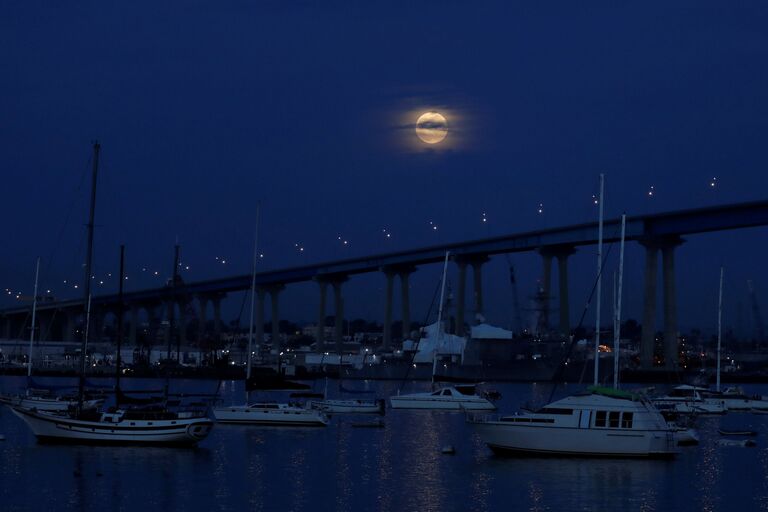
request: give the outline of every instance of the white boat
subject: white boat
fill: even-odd
[[[126,410],[119,408],[114,411],[102,413],[87,409],[84,394],[84,381],[91,308],[91,280],[95,210],[96,186],[100,146],[97,141],[94,146],[91,196],[88,229],[88,242],[85,269],[84,301],[86,305],[85,330],[81,345],[78,396],[75,409],[58,412],[47,412],[12,404],[12,411],[29,426],[38,440],[51,442],[97,444],[176,444],[193,445],[208,436],[214,422],[205,416],[205,411],[190,411],[178,412],[166,410]],[[123,273],[123,251],[121,247],[121,258],[118,297],[121,305],[124,278]],[[119,385],[116,386],[117,396],[119,396]],[[117,315],[119,320],[122,316],[121,310]],[[120,370],[118,357],[117,375]],[[123,330],[118,328],[119,337]]]
[[[611,457],[672,457],[676,452],[676,442],[673,431],[659,412],[644,396],[618,390],[619,328],[615,327],[614,348],[614,388],[598,388],[598,353],[600,337],[600,298],[602,266],[602,226],[603,178],[601,174],[598,249],[597,293],[594,385],[584,392],[552,402],[537,411],[528,411],[510,416],[478,418],[469,419],[475,425],[482,440],[494,451],[540,455],[598,456]],[[622,215],[621,243],[619,261],[619,277],[616,307],[615,326],[619,325],[621,307],[623,263],[626,217]]]
[[[200,412],[182,412],[126,410],[119,410],[115,412],[87,414],[76,417],[64,413],[46,412],[14,406],[12,411],[29,426],[39,441],[61,443],[106,444],[130,444],[193,445],[206,438],[213,427],[213,421]]]
[[[701,392],[702,397],[710,401],[714,401],[719,403],[729,411],[748,411],[755,410],[768,411],[768,402],[763,395],[747,395],[741,387],[729,387],[720,392],[705,390]]]
[[[418,409],[441,410],[490,411],[497,409],[495,405],[488,400],[477,395],[474,385],[458,385],[454,386],[444,387],[432,392],[417,393],[393,396],[389,398],[392,409]]]
[[[329,421],[327,416],[321,411],[299,407],[283,403],[266,402],[253,404],[214,408],[213,413],[217,422],[282,426],[326,426]]]
[[[666,395],[652,399],[653,404],[661,411],[678,414],[721,415],[727,413],[727,408],[717,400],[702,397],[701,392],[708,390],[705,388],[688,385],[681,385],[673,388]]]
[[[323,400],[313,400],[309,402],[310,408],[322,411],[329,414],[384,414],[385,403],[383,399],[375,400],[343,399],[325,399]]]
[[[550,455],[614,457],[672,457],[676,452],[676,440],[673,431],[650,402],[642,396],[607,388],[593,388],[584,392],[553,402],[534,412],[526,412],[509,416],[477,418],[470,418],[482,440],[495,452],[535,455]]]

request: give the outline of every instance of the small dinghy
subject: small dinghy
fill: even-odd
[[[752,447],[756,446],[756,441],[749,439],[744,440],[726,439],[721,439],[716,442],[719,446],[742,447]]]
[[[720,429],[719,432],[721,435],[728,436],[753,436],[751,437],[757,436],[757,432],[749,430],[726,430]]]

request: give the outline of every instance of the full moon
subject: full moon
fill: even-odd
[[[418,137],[424,142],[428,144],[437,144],[444,140],[448,132],[447,122],[445,117],[441,114],[437,112],[426,112],[421,115],[417,121],[415,130]]]

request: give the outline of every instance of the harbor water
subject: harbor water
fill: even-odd
[[[0,410],[0,484],[0,511],[7,512],[34,510],[81,511],[304,511],[399,511],[594,510],[683,511],[768,510],[768,416],[732,412],[721,417],[699,418],[696,426],[701,438],[700,446],[682,447],[674,460],[501,457],[493,455],[466,422],[464,413],[396,410],[387,409],[383,428],[359,428],[359,423],[376,421],[377,417],[335,415],[327,428],[301,428],[217,425],[209,437],[194,448],[134,447],[108,447],[38,444],[26,425],[4,405]],[[549,397],[550,384],[514,383],[488,386],[501,392],[498,411],[510,414],[526,403],[543,403]],[[721,446],[719,429],[757,431],[756,447]],[[344,386],[375,391],[370,397],[387,397],[397,393],[400,383],[359,381]],[[218,387],[215,381],[173,381],[170,386],[176,391],[209,393]],[[223,382],[220,388],[224,404],[244,402],[243,382]],[[0,392],[17,391],[25,381],[20,377],[0,377]],[[162,381],[128,381],[126,387],[157,389]],[[405,383],[402,392],[427,390],[428,383]],[[287,395],[274,391],[251,399],[284,399]],[[747,386],[748,392],[768,394],[768,386]],[[339,395],[336,381],[329,382],[329,395]],[[455,454],[442,454],[445,446],[455,447]],[[315,391],[323,392],[324,381],[317,381]],[[559,389],[556,397],[579,388]]]

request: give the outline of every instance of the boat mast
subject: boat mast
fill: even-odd
[[[723,285],[723,279],[724,269],[721,265],[720,272],[719,288],[718,311],[718,322],[717,345],[717,362],[716,385],[716,391],[720,393],[720,383],[721,361],[721,342],[722,320],[722,307]]]
[[[120,386],[121,364],[121,348],[123,336],[123,322],[124,306],[123,301],[124,269],[124,254],[125,246],[121,244],[120,249],[119,280],[118,295],[117,330],[117,345],[116,366],[115,389],[115,397],[116,407],[120,407],[120,399],[121,393]]]
[[[620,253],[619,261],[618,282],[618,287],[616,301],[616,310],[614,324],[614,344],[613,348],[614,354],[614,376],[613,385],[614,389],[618,389],[619,369],[619,361],[621,313],[622,297],[623,275],[624,252],[625,238],[626,214],[622,214]]]
[[[84,393],[84,377],[86,365],[86,354],[88,338],[88,318],[90,313],[92,260],[93,252],[94,224],[96,200],[97,179],[100,148],[98,141],[93,142],[93,157],[89,219],[87,226],[88,234],[87,243],[85,273],[84,290],[84,300],[86,308],[86,323],[85,332],[81,344],[81,351],[80,372],[78,390],[78,410],[82,409]]]
[[[28,369],[27,373],[28,381],[31,376],[32,368],[33,345],[35,328],[37,299],[38,291],[38,282],[40,262],[40,257],[38,257],[36,261],[35,281],[34,288],[32,311],[30,341],[29,345],[28,364],[27,363]]]
[[[594,376],[593,385],[597,387],[599,378],[599,355],[600,333],[601,294],[602,260],[603,226],[603,218],[604,174],[600,173],[599,209],[598,240],[597,263],[597,283],[596,314],[595,341],[594,349],[595,351],[594,358]]]
[[[434,383],[437,361],[437,352],[442,332],[442,318],[444,303],[444,298],[448,263],[450,251],[446,251],[445,255],[441,286],[440,298],[437,322],[437,333],[434,351],[433,352],[433,361],[432,382]]]
[[[251,302],[248,341],[247,356],[246,381],[250,379],[252,370],[252,349],[254,325],[254,313],[256,298],[256,270],[258,258],[258,232],[260,216],[260,203],[257,203],[256,218],[256,223],[254,241],[254,250],[252,267],[251,292]]]

